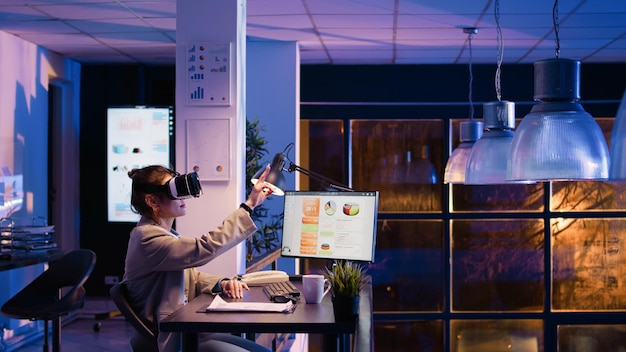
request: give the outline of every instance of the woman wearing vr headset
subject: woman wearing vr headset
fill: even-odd
[[[197,237],[181,237],[172,227],[174,220],[186,214],[184,198],[199,197],[201,193],[200,183],[196,173],[181,175],[165,167],[156,165],[132,170],[128,173],[132,181],[131,203],[133,210],[141,215],[140,220],[130,233],[123,280],[127,286],[131,303],[139,314],[155,324],[190,300],[202,293],[223,294],[241,298],[248,286],[240,281],[200,272],[193,268],[203,265],[239,243],[256,231],[256,226],[251,218],[252,210],[261,204],[272,191],[263,183],[271,167],[266,168],[244,203],[224,219],[221,225]],[[227,334],[206,334],[199,344],[199,351],[268,351],[263,347],[246,339]],[[181,351],[180,334],[160,332],[157,339],[158,351]],[[141,339],[136,332],[134,339]]]

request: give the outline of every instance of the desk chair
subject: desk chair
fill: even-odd
[[[156,324],[145,319],[135,312],[129,301],[127,288],[124,282],[120,282],[110,289],[110,294],[115,304],[125,318],[133,327],[138,332],[132,336],[130,343],[134,352],[158,352],[157,340],[158,330]],[[211,334],[211,338],[200,343],[197,351],[204,352],[270,352],[268,349],[254,342],[234,335],[223,333]]]
[[[143,318],[136,313],[130,304],[128,298],[128,292],[125,283],[121,282],[114,285],[110,290],[111,297],[117,307],[125,318],[133,327],[137,333],[133,335],[130,342],[134,352],[144,351],[148,352],[153,351],[158,351],[157,342],[157,338],[158,330],[155,324]]]
[[[2,314],[8,317],[17,319],[44,320],[44,340],[43,351],[47,352],[49,336],[48,331],[48,323],[54,320],[53,333],[53,351],[60,351],[60,317],[66,315],[83,307],[85,300],[85,291],[83,286],[95,266],[96,256],[94,252],[86,249],[80,249],[69,252],[59,259],[49,263],[49,268],[41,274],[4,304],[0,310]]]

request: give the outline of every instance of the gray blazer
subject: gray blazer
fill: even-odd
[[[131,304],[139,314],[156,323],[201,293],[211,293],[212,289],[222,277],[199,272],[194,267],[202,266],[237,244],[256,231],[257,228],[246,210],[239,208],[229,215],[220,226],[196,238],[178,236],[175,232],[171,232],[160,226],[149,224],[136,226],[130,233],[123,280],[127,285]],[[181,351],[180,334],[161,332],[158,337],[159,351],[176,352]]]

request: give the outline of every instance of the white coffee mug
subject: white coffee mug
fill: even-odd
[[[325,295],[329,292],[330,288],[330,283],[323,275],[315,274],[307,274],[302,276],[303,292],[306,303],[311,303],[316,304],[320,303]]]

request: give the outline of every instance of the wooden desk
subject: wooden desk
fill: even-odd
[[[373,347],[371,284],[361,294],[359,318],[357,322],[335,322],[332,304],[330,295],[326,295],[320,304],[306,304],[303,296],[298,303],[294,313],[225,312],[205,312],[205,308],[212,302],[214,296],[207,294],[202,295],[160,322],[160,331],[177,332],[183,333],[183,351],[196,350],[198,333],[205,332],[222,332],[238,334],[243,334],[253,339],[256,333],[306,333],[321,334],[325,335],[324,350],[350,351],[350,345],[354,343],[357,351],[371,351]],[[256,302],[268,302],[268,298],[264,294],[261,287],[251,287],[250,291],[245,291],[243,301]],[[302,293],[301,277],[292,277],[291,280]],[[350,335],[355,337],[351,342]]]

